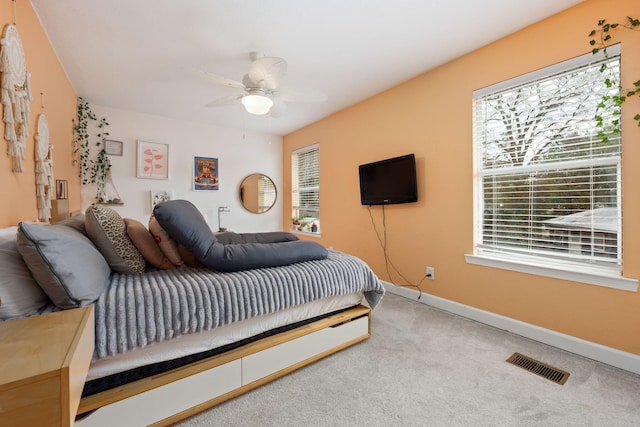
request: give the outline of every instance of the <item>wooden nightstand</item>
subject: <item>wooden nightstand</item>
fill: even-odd
[[[0,425],[4,427],[13,426],[72,426],[74,420],[94,348],[94,320],[93,305],[82,308],[62,311],[44,315],[7,321],[0,324]]]

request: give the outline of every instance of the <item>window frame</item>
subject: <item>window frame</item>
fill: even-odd
[[[524,85],[582,66],[605,59],[603,55],[597,55],[587,54],[535,71],[478,90],[473,92],[474,145],[474,254],[465,254],[465,259],[467,263],[556,278],[632,291],[637,291],[638,283],[637,279],[630,279],[622,276],[622,265],[602,265],[546,258],[525,253],[514,253],[503,249],[483,247],[481,243],[484,229],[483,214],[484,190],[482,177],[480,173],[482,166],[482,150],[477,119],[476,100],[487,95],[500,92],[507,89]],[[620,55],[620,46],[616,45],[608,48],[610,57]],[[621,189],[618,187],[618,198],[621,198]],[[619,216],[623,207],[619,202]],[[620,241],[619,250],[623,250]],[[621,177],[618,182],[620,188]]]
[[[297,196],[301,191],[317,191],[318,193],[317,213],[318,225],[317,231],[313,232],[309,231],[293,230],[294,232],[319,237],[321,236],[320,215],[321,211],[320,206],[320,145],[317,143],[291,151],[291,176],[292,180],[291,199],[291,218],[299,216],[301,210],[315,210],[312,208],[302,208],[298,205],[296,205],[296,200],[300,200]],[[298,156],[313,151],[317,151],[317,186],[300,188],[297,164]]]

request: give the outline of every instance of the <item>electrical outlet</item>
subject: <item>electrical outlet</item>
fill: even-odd
[[[435,280],[435,271],[434,267],[427,266],[426,269],[426,275],[429,280]]]

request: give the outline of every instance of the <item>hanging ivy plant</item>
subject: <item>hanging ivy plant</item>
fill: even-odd
[[[600,71],[605,77],[604,84],[609,88],[615,87],[619,88],[618,94],[611,96],[604,96],[597,110],[603,110],[610,111],[613,116],[610,123],[605,123],[605,117],[601,114],[596,114],[596,126],[603,129],[599,134],[605,142],[608,140],[605,129],[612,128],[614,134],[620,133],[619,124],[620,124],[621,106],[627,99],[636,95],[640,95],[640,80],[636,81],[633,88],[623,89],[620,82],[617,79],[617,75],[611,72],[610,68],[606,63],[601,66]],[[626,22],[622,23],[610,23],[603,19],[598,21],[598,28],[591,31],[589,35],[593,54],[603,53],[605,58],[609,58],[607,49],[613,38],[612,31],[619,27],[633,31],[640,31],[640,20],[628,16]],[[640,114],[636,114],[634,118],[640,127]]]
[[[105,192],[105,187],[108,181],[111,168],[110,160],[105,151],[105,141],[109,134],[107,128],[109,124],[105,118],[98,119],[91,109],[87,101],[79,96],[77,107],[77,117],[73,122],[74,139],[73,142],[73,164],[79,164],[79,176],[83,185],[96,184],[96,202],[100,203],[107,202]],[[90,129],[97,128],[98,132],[95,135],[95,140],[91,141]]]

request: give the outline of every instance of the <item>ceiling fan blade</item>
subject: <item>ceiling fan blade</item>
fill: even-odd
[[[233,88],[240,89],[245,89],[245,85],[243,83],[218,75],[204,71],[198,70],[198,74],[203,78],[214,84],[218,84]]]
[[[284,89],[284,88],[273,92],[272,96],[274,100],[277,99],[288,102],[323,102],[327,100],[327,95],[320,91],[311,89],[300,90],[288,88]]]
[[[245,96],[244,94],[239,94],[241,95],[233,95],[227,96],[214,100],[210,102],[205,105],[207,107],[215,107],[229,105],[234,103],[239,100]]]
[[[263,57],[257,59],[251,63],[250,69],[248,75],[251,81],[255,83],[258,87],[271,90],[278,87],[287,70],[287,63],[284,59],[275,57]]]

